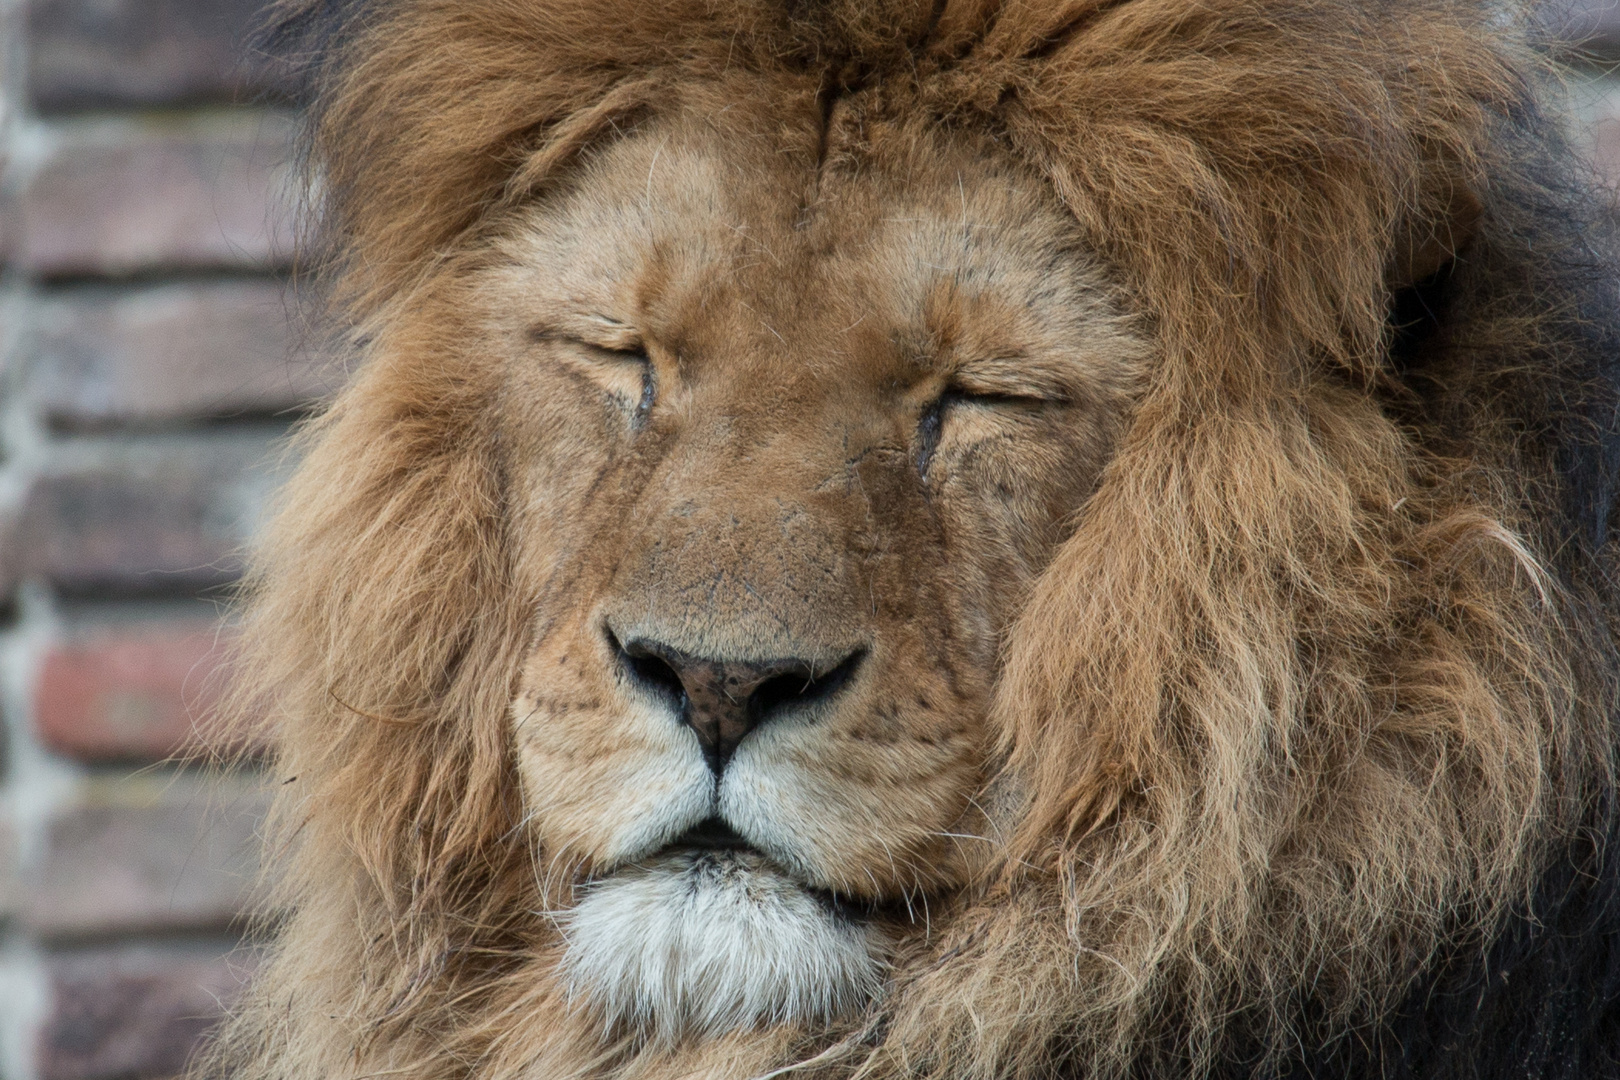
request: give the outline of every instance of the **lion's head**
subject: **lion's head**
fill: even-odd
[[[559,904],[570,990],[612,1019],[667,1032],[720,1031],[770,1020],[823,1020],[858,1006],[882,983],[888,924],[962,885],[985,827],[976,804],[992,740],[986,721],[1000,640],[1100,474],[1126,416],[1145,350],[1117,313],[1095,260],[1038,176],[967,138],[831,111],[843,134],[825,148],[816,85],[805,75],[764,84],[746,77],[650,119],[579,164],[573,182],[518,214],[494,257],[468,281],[480,308],[462,330],[492,370],[515,586],[537,613],[511,705],[513,764],[545,879],[586,884]],[[839,145],[858,125],[875,152]]]
[[[1231,0],[1056,4],[401,0],[303,16],[319,40],[314,143],[338,297],[364,361],[307,445],[252,587],[241,705],[277,720],[286,864],[279,951],[215,1060],[235,1076],[744,1077],[794,1065],[803,1075],[972,1077],[1172,1071],[1350,1055],[1441,959],[1495,941],[1607,789],[1601,554],[1607,535],[1607,462],[1590,430],[1612,405],[1602,304],[1567,199],[1540,178],[1528,56],[1475,4]]]

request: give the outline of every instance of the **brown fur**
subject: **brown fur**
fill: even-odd
[[[1515,168],[1500,132],[1532,96],[1529,55],[1472,3],[1267,0],[767,4],[697,0],[399,0],[339,28],[313,135],[340,300],[366,358],[351,387],[304,435],[305,456],[250,585],[241,708],[274,715],[283,785],[275,837],[284,925],[271,962],[205,1067],[233,1077],[733,1077],[808,1061],[795,1075],[880,1078],[1205,1073],[1239,1045],[1271,1056],[1378,1019],[1437,954],[1493,935],[1608,778],[1607,682],[1565,595],[1583,586],[1555,568],[1554,466],[1464,367],[1446,377],[1466,422],[1411,418],[1388,361],[1390,291],[1442,266],[1493,221],[1492,180]],[[608,858],[620,781],[643,751],[622,734],[597,626],[630,610],[702,646],[844,655],[854,626],[876,643],[864,713],[838,714],[825,755],[836,803],[802,870],[820,886],[897,908],[891,984],[869,1013],[828,1030],[767,1029],[661,1047],[610,1032],[563,997],[551,913]],[[900,394],[898,435],[875,434],[858,387],[913,384],[907,356],[1051,356],[1063,394],[1026,416],[963,410],[933,481],[909,482],[920,389]],[[634,387],[570,319],[584,298],[601,311],[645,232],[604,209],[640,201],[656,224],[656,284],[633,300],[663,396],[632,440]],[[912,274],[950,249],[958,222],[1011,306]],[[1503,353],[1544,343],[1544,324],[1508,310],[1473,331]],[[901,207],[923,224],[884,231]]]

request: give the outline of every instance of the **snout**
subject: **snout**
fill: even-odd
[[[578,600],[568,618],[545,626],[524,673],[527,710],[516,719],[530,819],[551,848],[577,861],[579,880],[599,880],[714,838],[744,845],[803,888],[860,902],[888,903],[959,877],[958,840],[977,780],[983,687],[958,676],[945,611],[924,607],[929,592],[906,584],[928,570],[874,541],[870,486],[853,480],[845,450],[786,485],[779,461],[751,494],[744,481],[763,465],[753,450],[689,459],[677,454],[649,477],[635,509],[618,524],[611,549],[577,578]]]
[[[850,649],[839,659],[821,662],[800,657],[754,660],[697,656],[650,637],[634,637],[623,643],[610,627],[606,632],[628,683],[638,692],[663,701],[674,711],[679,722],[694,731],[709,767],[718,782],[743,740],[761,726],[787,716],[815,717],[825,712],[855,678],[867,651],[863,646]]]

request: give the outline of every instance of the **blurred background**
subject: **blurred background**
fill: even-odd
[[[197,1040],[252,975],[256,954],[239,918],[254,896],[257,827],[269,787],[252,764],[221,771],[171,763],[213,727],[221,651],[231,632],[225,602],[271,491],[288,466],[276,448],[291,425],[341,382],[341,369],[306,350],[290,273],[293,218],[287,74],[245,48],[264,0],[0,0],[0,1080],[140,1080],[178,1075]],[[1578,44],[1569,84],[1575,137],[1599,173],[1620,182],[1620,0],[1562,0],[1544,16],[1559,38]]]
[[[253,898],[257,825],[267,800],[254,767],[221,771],[165,764],[210,727],[222,645],[230,634],[223,603],[279,475],[278,440],[335,382],[303,352],[289,278],[292,218],[286,78],[244,48],[264,0],[0,0],[0,768],[0,1080],[134,1080],[178,1075],[196,1041],[251,975],[255,957],[238,917]]]

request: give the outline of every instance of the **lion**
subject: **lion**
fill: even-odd
[[[1592,1077],[1620,1075],[1620,892],[1614,865],[1616,658],[1612,512],[1620,476],[1620,307],[1599,203],[1558,137],[1550,67],[1513,11],[1460,0],[377,0],[286,11],[278,46],[308,61],[315,262],[327,276],[352,382],[301,434],[302,458],[248,578],[235,709],[273,724],[279,798],[267,850],[278,882],[267,962],[194,1074],[244,1079],[613,1080],[656,1078]]]

